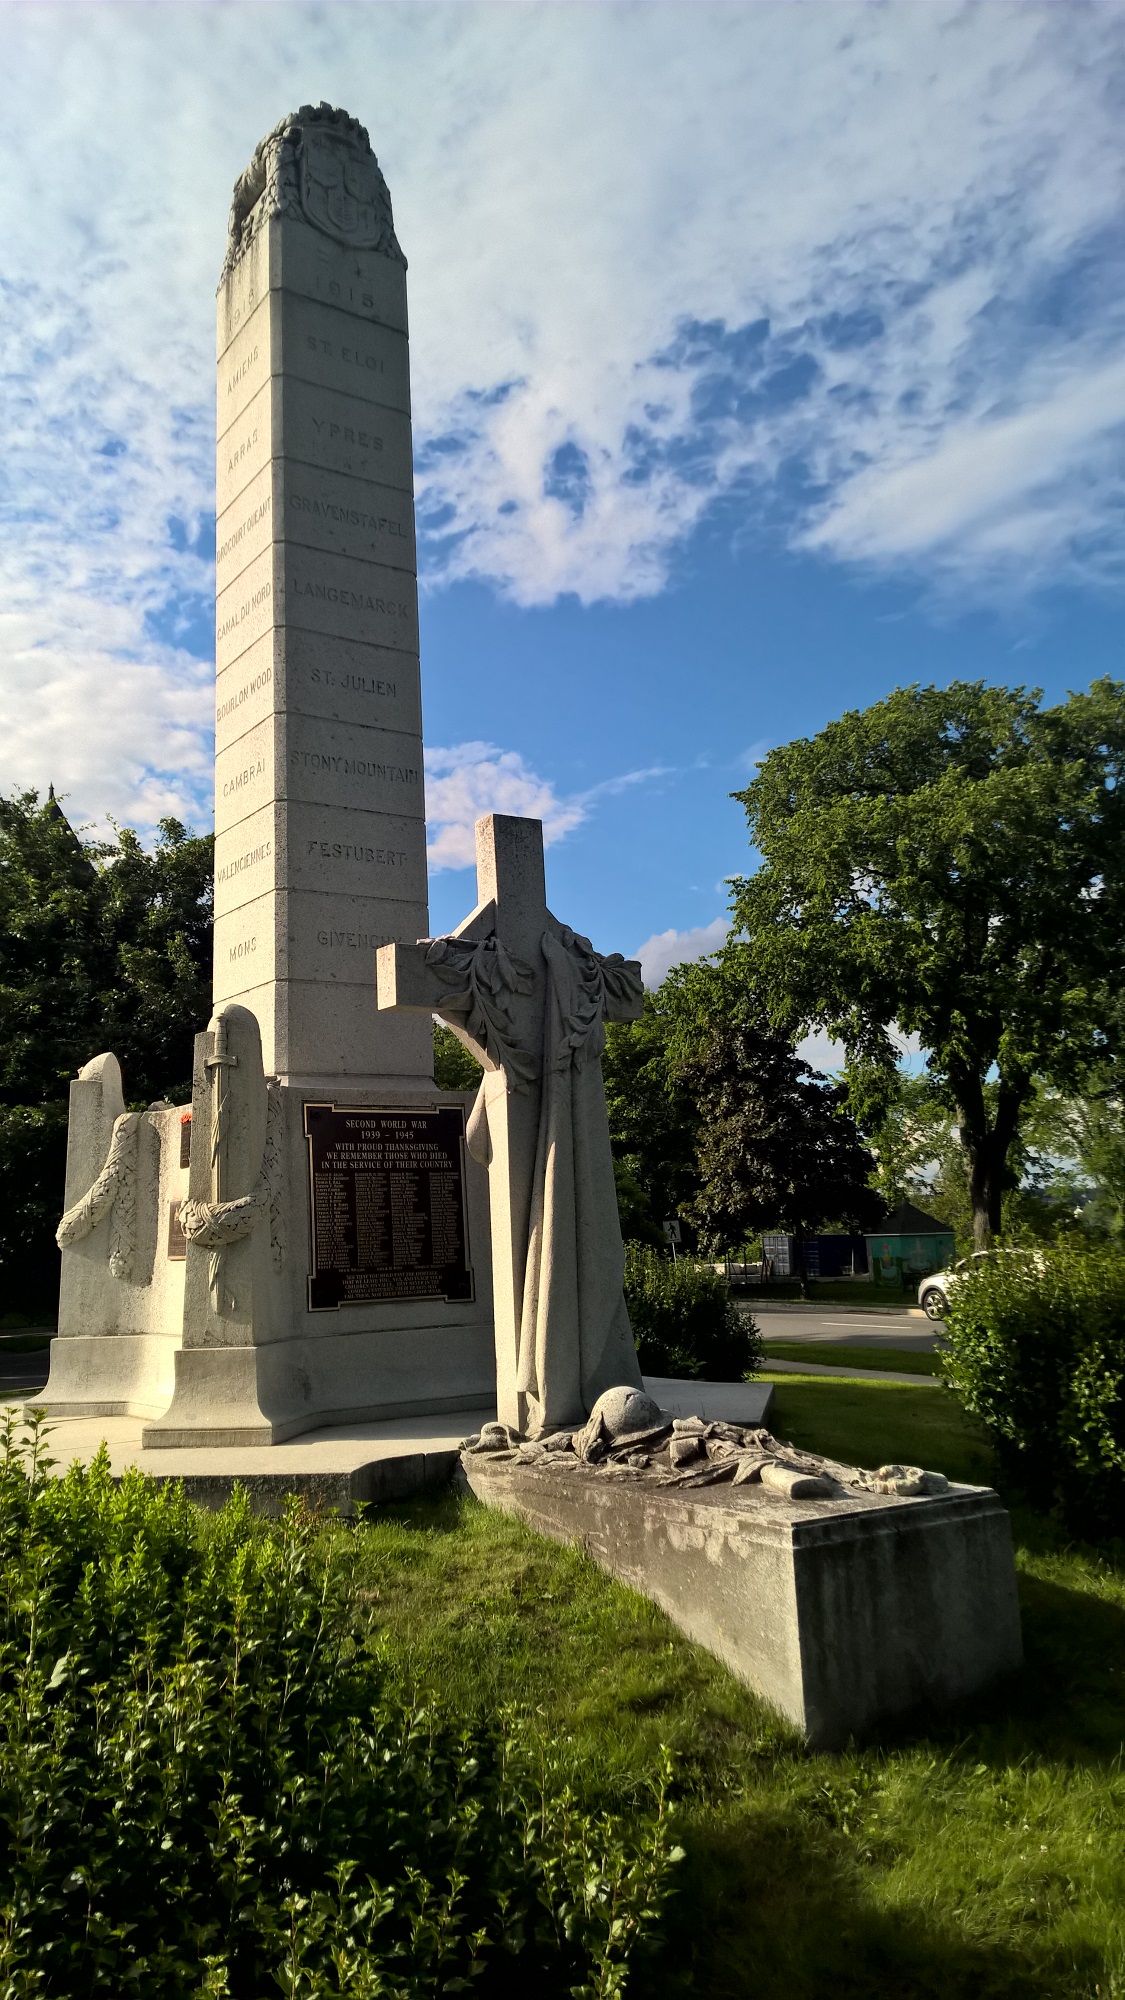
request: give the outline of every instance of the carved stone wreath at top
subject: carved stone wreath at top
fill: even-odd
[[[511,954],[494,934],[482,940],[464,940],[451,936],[434,939],[426,952],[426,962],[445,989],[440,1009],[454,1018],[495,1067],[504,1068],[511,1087],[523,1092],[540,1071],[539,1055],[517,1037],[512,1016],[511,995],[529,995],[534,985],[533,969]]]
[[[516,1036],[510,997],[532,992],[535,973],[493,934],[479,941],[447,936],[432,941],[425,959],[447,990],[439,1011],[452,1018],[506,1076],[509,1088],[523,1093],[542,1070],[541,1055]],[[588,1060],[599,1058],[605,1047],[606,995],[619,998],[641,991],[637,974],[619,954],[598,955],[588,940],[561,925],[542,934],[541,944],[558,1013],[555,1034],[547,1034],[548,1062],[555,1069],[583,1068]]]
[[[260,229],[276,214],[300,218],[347,248],[380,252],[407,266],[395,236],[389,193],[365,128],[348,114],[322,102],[286,116],[257,146],[250,163],[234,186],[222,280],[226,279]]]

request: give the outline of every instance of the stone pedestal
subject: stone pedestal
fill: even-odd
[[[186,1192],[187,1174],[180,1166],[182,1113],[171,1106],[155,1105],[143,1114],[126,1115],[119,1064],[112,1054],[102,1054],[84,1066],[71,1086],[64,1231],[68,1237],[62,1260],[58,1337],[52,1344],[50,1377],[42,1398],[55,1414],[156,1415],[170,1400],[183,1311],[184,1264],[168,1255],[180,1197]],[[96,1189],[96,1196],[83,1213],[83,1201]]]
[[[231,1073],[229,1186],[217,1190],[228,1201],[262,1188],[261,1211],[248,1237],[221,1250],[222,1268],[216,1273],[207,1241],[186,1243],[182,1345],[174,1358],[175,1386],[168,1408],[142,1432],[144,1448],[271,1445],[325,1424],[441,1412],[447,1408],[490,1407],[495,1395],[486,1177],[480,1168],[467,1163],[468,1234],[476,1297],[462,1305],[428,1298],[348,1305],[327,1313],[309,1311],[310,1179],[304,1112],[308,1092],[264,1082],[257,1025],[249,1011],[228,1003],[196,1043],[190,1192],[198,1204],[207,1204],[215,1193],[209,1137],[213,1128],[218,1022],[227,1022],[226,1048],[238,1065]],[[353,1107],[417,1106],[417,1093],[344,1091],[339,1101]],[[471,1094],[433,1092],[428,1101],[466,1108]]]
[[[593,1471],[572,1460],[544,1467],[465,1457],[464,1472],[477,1498],[514,1513],[556,1540],[579,1543],[602,1567],[654,1600],[686,1634],[719,1656],[730,1670],[779,1710],[816,1748],[838,1748],[911,1711],[954,1706],[1020,1666],[1022,1646],[1009,1520],[994,1491],[958,1486],[937,1497],[905,1499],[864,1492],[841,1500],[789,1500],[758,1485],[713,1487],[691,1494]]]
[[[270,1445],[322,1426],[492,1406],[495,1394],[487,1176],[466,1158],[467,1234],[475,1297],[460,1305],[429,1298],[357,1304],[326,1312],[309,1310],[310,1226],[309,1158],[304,1126],[305,1092],[265,1083],[256,1022],[248,1009],[226,1005],[196,1043],[193,1104],[125,1115],[117,1059],[98,1056],[72,1085],[67,1194],[74,1238],[64,1246],[59,1336],[52,1344],[50,1380],[37,1400],[54,1416],[138,1416],[148,1420],[142,1437],[147,1448]],[[250,1233],[215,1254],[206,1243],[185,1239],[179,1222],[185,1203],[243,1199],[264,1190]],[[221,1186],[213,1179],[214,1062],[221,1023],[232,1068]],[[342,1092],[341,1104],[417,1109],[417,1092]],[[468,1110],[472,1094],[430,1091],[429,1102]],[[101,1216],[82,1212],[100,1187]]]

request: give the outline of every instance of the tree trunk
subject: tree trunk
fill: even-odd
[[[994,1133],[988,1132],[979,1136],[975,1144],[968,1144],[969,1186],[974,1242],[977,1249],[987,1249],[1001,1229],[1005,1158],[998,1156]]]
[[[974,1242],[977,1249],[987,1249],[1002,1227],[1002,1197],[1009,1183],[1008,1156],[1019,1129],[1021,1113],[1031,1091],[1029,1078],[1002,1079],[997,1094],[995,1117],[989,1125],[983,1088],[977,1079],[959,1095],[960,1139],[967,1157]]]

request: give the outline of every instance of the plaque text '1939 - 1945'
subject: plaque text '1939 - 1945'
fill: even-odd
[[[369,1302],[432,1298],[467,1302],[473,1299],[472,1273],[468,1260],[463,1156],[464,1111],[454,1106],[414,1110],[386,1110],[307,1103],[303,1114],[309,1150],[311,1265],[308,1308],[313,1311]]]

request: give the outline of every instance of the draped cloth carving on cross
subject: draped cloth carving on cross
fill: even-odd
[[[379,955],[379,1004],[431,1010],[452,1027],[486,1069],[466,1133],[469,1150],[489,1169],[500,1418],[532,1434],[581,1421],[604,1388],[641,1379],[622,1289],[623,1257],[601,1066],[606,1021],[638,1018],[643,1007],[640,966],[616,954],[602,958],[587,940],[553,917],[545,902],[541,823],[489,814],[476,823],[479,905],[451,937],[383,947]]]

